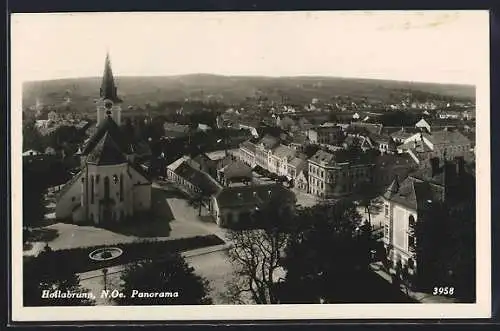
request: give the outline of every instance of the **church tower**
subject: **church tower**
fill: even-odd
[[[100,97],[97,103],[97,126],[99,126],[106,118],[111,117],[118,126],[122,125],[121,124],[121,105],[122,100],[118,97],[117,92],[117,87],[116,87],[111,67],[111,63],[110,58],[108,52],[106,55],[104,71],[101,85],[100,90]]]

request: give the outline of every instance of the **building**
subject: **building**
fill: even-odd
[[[288,162],[292,160],[297,152],[293,148],[280,144],[270,151],[271,153],[269,161],[267,170],[280,176],[288,176]]]
[[[218,182],[207,173],[194,165],[190,158],[187,156],[183,156],[167,166],[167,180],[175,184],[185,192],[192,197],[201,195],[209,201],[210,197],[218,192],[222,187]]]
[[[164,133],[163,137],[170,139],[180,139],[188,137],[189,133],[190,133],[190,129],[189,125],[184,125],[176,123],[166,122],[163,125]]]
[[[256,166],[256,144],[251,141],[244,141],[240,146],[238,155],[241,160],[252,168]]]
[[[420,127],[416,128],[408,127],[400,127],[402,128],[398,130],[390,133],[390,136],[398,145],[403,144],[409,141],[412,141],[419,137],[422,130]]]
[[[343,142],[345,136],[342,128],[335,125],[321,125],[314,128],[307,130],[307,137],[310,143],[317,144],[322,144],[337,145]]]
[[[379,150],[381,154],[395,154],[398,152],[397,148],[397,144],[392,137],[384,135],[375,134],[371,134],[369,138],[372,142],[373,146]]]
[[[432,158],[427,166],[422,166],[419,170],[411,174],[403,180],[394,179],[383,196],[384,214],[384,242],[392,273],[396,273],[398,269],[407,270],[410,276],[416,276],[421,278],[434,279],[434,283],[439,280],[436,275],[430,274],[434,268],[421,257],[431,255],[437,255],[439,242],[443,241],[444,236],[451,236],[455,226],[441,226],[443,232],[438,234],[424,231],[431,228],[438,232],[441,223],[454,212],[460,214],[467,213],[475,203],[474,195],[475,187],[474,177],[466,170],[464,158],[458,157],[452,160]],[[432,244],[435,250],[425,251],[434,236]],[[453,222],[454,217],[447,219]],[[474,218],[474,212],[469,217]],[[455,227],[463,226],[458,223]],[[417,231],[419,225],[421,230]],[[468,247],[463,249],[472,249]]]
[[[42,154],[42,153],[39,152],[35,150],[31,149],[29,150],[28,150],[22,153],[22,156],[25,157],[29,157],[38,156]]]
[[[289,180],[295,180],[302,171],[307,165],[307,159],[305,155],[299,155],[301,156],[296,156],[291,159],[287,162],[287,173],[286,175]]]
[[[305,162],[305,167],[300,171],[299,172],[295,179],[295,187],[299,190],[304,192],[308,192],[309,190],[309,186],[308,182],[309,178],[308,173],[307,162]]]
[[[409,154],[405,153],[403,154],[382,154],[375,157],[374,160],[375,166],[373,172],[373,184],[377,191],[386,189],[395,178],[403,179],[407,177],[410,173],[415,171],[418,167],[418,164]]]
[[[415,125],[415,127],[418,128],[425,129],[427,133],[428,131],[430,134],[431,130],[431,126],[428,121],[427,121],[423,118],[422,117]]]
[[[446,129],[439,131],[433,131],[431,134],[427,133],[422,133],[414,135],[403,144],[398,147],[398,151],[407,153],[418,163],[428,163],[429,159],[433,157],[439,157],[446,153],[447,157],[463,157],[468,161],[473,158],[472,143],[465,135],[456,130],[451,130]]]
[[[356,188],[365,183],[372,182],[372,176],[373,164],[364,160],[351,158],[348,153],[344,151],[340,151],[332,153],[321,150],[319,150],[308,160],[308,192],[316,196],[323,198],[334,198],[348,195],[356,191]]]
[[[294,193],[280,184],[276,183],[269,183],[271,184],[251,185],[226,187],[213,197],[211,204],[213,207],[211,213],[218,225],[222,227],[231,227],[244,226],[252,222],[252,217],[257,217],[259,210],[265,208],[266,204],[279,199],[280,203],[277,207],[281,210],[293,210],[296,199]]]
[[[252,183],[253,177],[252,168],[243,162],[239,160],[235,160],[218,170],[217,178],[218,182],[225,186],[229,186],[233,184],[240,183],[248,184]]]
[[[265,135],[256,145],[256,154],[255,152],[256,165],[268,170],[271,159],[272,154],[272,150],[277,147],[280,143],[279,139],[275,137],[270,135]]]
[[[110,59],[107,54],[100,93],[100,98],[97,103],[97,114],[98,126],[94,135],[89,139],[80,156],[81,162],[81,169],[64,187],[57,198],[56,207],[56,219],[67,219],[77,222],[88,222],[99,225],[122,221],[151,209],[151,183],[134,161],[135,154],[128,138],[124,136],[119,127],[121,120],[121,100],[117,95],[117,90],[111,69]]]

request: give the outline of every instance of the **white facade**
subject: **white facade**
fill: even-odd
[[[76,222],[88,221],[98,225],[104,221],[120,221],[139,211],[148,211],[151,207],[151,183],[127,163],[114,165],[100,166],[89,164],[73,179],[68,184],[68,188],[63,191],[56,204],[56,218],[61,219],[71,218]]]
[[[410,223],[413,222],[413,223],[417,222],[417,211],[396,203],[384,199],[384,244],[392,249],[389,258],[392,262],[394,268],[399,260],[403,267],[409,265],[408,261],[412,259],[412,265],[409,269],[410,273],[416,273],[416,260],[412,248],[416,244],[415,234],[412,233]]]
[[[97,103],[97,126],[98,126],[110,115],[117,125],[120,126],[121,124],[121,107],[119,104],[115,104],[111,101],[106,99],[107,100],[99,100]],[[111,106],[110,108],[106,108],[106,104],[110,104]],[[110,112],[109,114],[107,113]]]

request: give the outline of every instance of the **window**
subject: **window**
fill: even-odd
[[[389,238],[389,226],[388,224],[384,224],[384,236],[385,238]]]
[[[104,179],[104,197],[105,199],[109,199],[110,193],[110,185],[109,178],[107,175]]]
[[[120,174],[120,201],[124,201],[124,193],[123,191],[124,187],[123,178],[123,174]]]
[[[415,237],[413,235],[409,235],[408,238],[408,245],[409,249],[414,248],[415,246]]]
[[[95,203],[94,202],[94,177],[91,174],[90,178],[91,186],[90,192],[91,198],[91,204]]]
[[[409,227],[413,228],[415,225],[415,219],[413,215],[410,215],[409,218]]]
[[[384,207],[385,211],[385,217],[388,217],[389,215],[389,206],[387,205],[384,206],[385,208]]]

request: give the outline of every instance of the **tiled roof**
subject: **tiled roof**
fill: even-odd
[[[336,159],[334,154],[326,152],[322,150],[318,150],[309,160],[317,163],[321,163],[324,162],[328,164],[334,164]]]
[[[254,206],[258,206],[270,200],[273,195],[285,201],[293,201],[295,197],[294,193],[277,183],[270,183],[272,184],[254,185],[231,187],[226,187],[222,189],[216,197],[219,208],[232,208],[245,206],[249,207]]]
[[[246,142],[241,143],[240,147],[250,151],[253,153],[255,153],[256,148],[255,144],[249,141],[244,141]]]
[[[398,191],[393,193],[390,199],[395,202],[415,210],[417,207],[417,200],[415,192],[414,185],[415,179],[411,178],[412,177],[407,177],[399,186]]]
[[[352,123],[351,126],[352,128],[359,129],[363,129],[373,134],[379,134],[382,132],[382,128],[383,128],[382,124],[370,123],[362,123],[358,122],[356,123]]]
[[[273,151],[273,155],[274,155],[281,159],[291,157],[295,155],[295,150],[291,148],[284,145],[278,145]]]
[[[280,120],[280,125],[282,128],[287,127],[293,126],[296,125],[295,121],[291,118],[287,116]]]
[[[279,144],[279,139],[270,135],[266,135],[262,138],[261,142],[264,146],[264,147],[268,149],[272,149],[273,148]]]
[[[175,172],[175,171],[182,163],[188,159],[187,155],[182,157],[176,160],[167,166],[167,170],[168,169]]]
[[[183,162],[179,165],[178,165],[174,171],[177,175],[183,178],[200,189],[206,195],[213,195],[217,193],[222,188],[207,174],[194,168],[186,162]]]
[[[86,144],[82,151],[82,155],[88,155],[101,140],[107,132],[112,137],[114,141],[122,152],[126,154],[131,153],[132,147],[130,137],[125,137],[120,129],[114,120],[110,116],[102,122],[93,136],[89,140]]]
[[[456,144],[458,145],[470,143],[470,140],[465,136],[459,132],[455,130],[444,130],[440,131],[434,131],[430,134],[425,134],[425,137],[434,144],[441,145],[441,144],[452,145]]]
[[[400,166],[415,166],[417,165],[413,159],[412,157],[405,153],[396,155],[388,154],[384,154],[378,155],[375,159],[375,164],[377,168],[389,167]]]
[[[296,168],[298,168],[303,164],[307,161],[306,160],[298,157],[295,157],[290,161],[288,163]]]
[[[220,170],[224,172],[224,176],[226,179],[233,178],[247,177],[251,178],[252,176],[252,168],[247,165],[241,161],[238,160],[228,164],[223,168]]]
[[[98,165],[109,165],[126,163],[127,161],[126,157],[120,150],[120,149],[109,133],[110,132],[106,132],[103,137],[94,148],[88,155],[87,159],[87,163]]]

